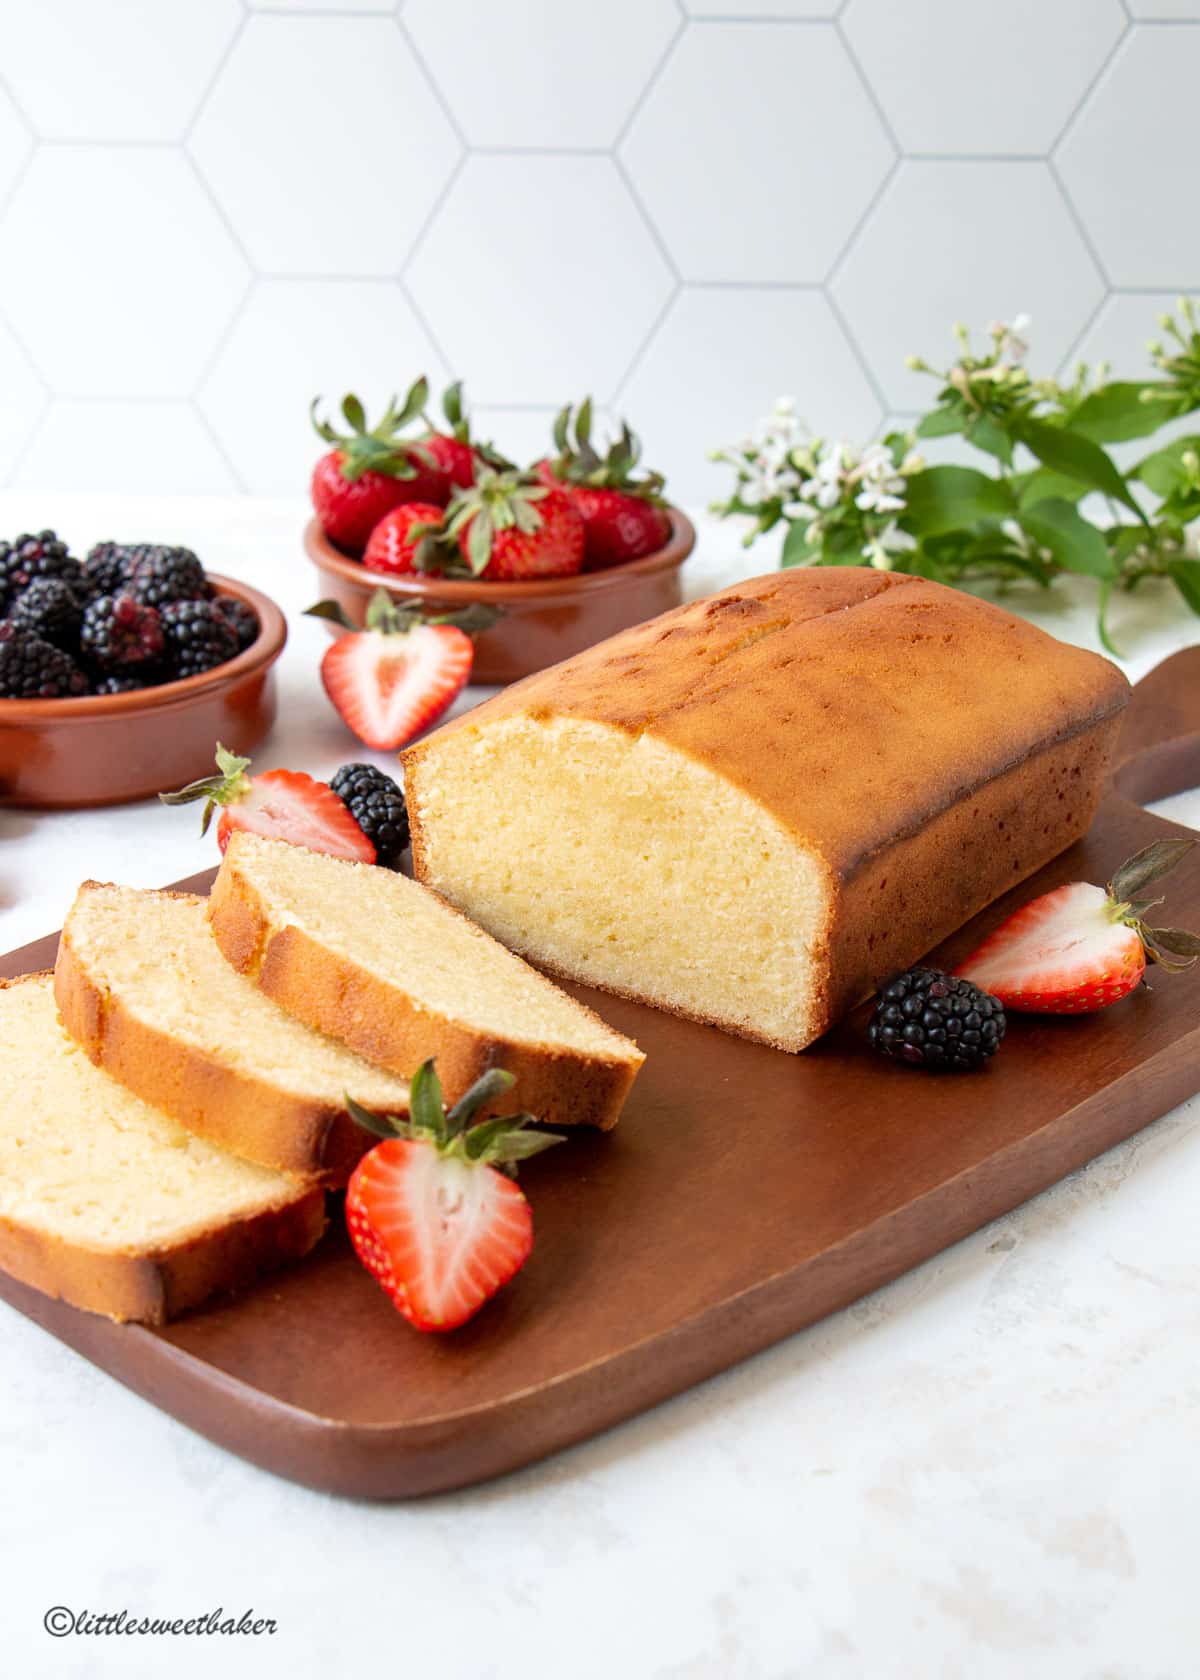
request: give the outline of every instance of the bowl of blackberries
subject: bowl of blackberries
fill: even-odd
[[[203,772],[211,755],[212,739],[228,740],[247,753],[266,735],[275,717],[273,667],[287,639],[283,615],[270,599],[243,583],[207,572],[193,550],[175,544],[98,542],[80,560],[53,530],[0,541],[0,804],[68,808],[113,804],[148,796]]]

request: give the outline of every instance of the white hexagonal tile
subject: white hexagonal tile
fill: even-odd
[[[318,12],[330,12],[391,14],[396,12],[403,0],[245,0],[251,11]]]
[[[667,473],[669,496],[686,505],[702,504],[731,488],[731,472],[707,460],[708,451],[743,437],[781,394],[791,395],[811,431],[861,440],[870,435],[879,420],[879,403],[825,296],[818,290],[684,287],[614,406],[642,436],[647,464]]]
[[[237,0],[122,0],[119,5],[96,4],[94,0],[37,0],[37,4],[0,7],[0,60],[6,80],[43,139],[135,140],[176,138],[184,132],[243,15]]]
[[[32,138],[12,101],[4,89],[0,87],[0,205],[15,181],[32,147]]]
[[[1200,30],[1184,25],[1134,29],[1062,145],[1057,156],[1062,177],[1098,249],[1111,281],[1118,286],[1193,286],[1200,275],[1200,221],[1188,211],[1195,197],[1196,88],[1200,78]]]
[[[0,264],[0,301],[51,388],[59,395],[175,396],[188,394],[244,292],[248,278],[242,258],[186,159],[172,149],[98,146],[41,147],[18,187],[0,227],[4,245],[21,252],[21,262]]]
[[[26,443],[37,424],[46,401],[46,394],[26,356],[5,325],[0,321],[0,483],[8,480]]]
[[[398,270],[450,174],[460,149],[450,125],[405,39],[389,17],[252,16],[222,72],[190,140],[193,153],[261,272],[321,275],[385,275]]]
[[[264,281],[255,289],[199,394],[200,405],[227,451],[248,491],[304,494],[313,463],[324,447],[309,423],[309,404],[320,394],[333,418],[345,392],[355,391],[375,418],[395,391],[403,392],[417,375],[425,373],[437,391],[447,380],[439,358],[398,284],[384,281]]]
[[[833,290],[890,403],[898,409],[916,408],[930,401],[931,380],[904,369],[905,356],[917,352],[936,366],[948,365],[955,353],[952,325],[961,318],[980,330],[993,318],[1010,319],[1022,310],[1033,316],[1032,367],[1055,371],[1103,294],[1103,283],[1046,165],[1030,161],[909,162],[903,163],[833,279]]]
[[[602,147],[612,142],[681,21],[674,0],[605,0],[604,5],[563,5],[561,0],[509,0],[503,5],[480,6],[477,0],[408,0],[403,13],[405,26],[449,101],[470,144],[491,146]]]
[[[684,33],[622,143],[622,153],[643,198],[686,280],[813,282],[825,275],[893,161],[892,149],[875,110],[834,28],[825,26],[797,27],[759,23],[696,23]]]
[[[482,439],[491,442],[508,458],[519,466],[530,466],[552,450],[551,430],[557,409],[551,406],[521,408],[487,404],[477,405],[470,401],[470,389],[468,385],[468,393],[475,433]],[[603,409],[596,409],[595,414],[594,435],[598,439],[607,435],[611,424],[610,418]]]
[[[1200,0],[1127,0],[1130,11],[1135,19],[1155,21],[1176,20],[1200,20]]]
[[[222,493],[238,489],[229,468],[193,407],[187,402],[59,401],[52,403],[12,481],[20,489],[144,493],[151,484],[156,494]]]
[[[613,390],[670,295],[674,279],[610,159],[597,156],[481,156],[469,159],[412,260],[407,277],[415,302],[479,403],[558,405],[590,390],[602,401]]]
[[[1164,291],[1159,293],[1110,294],[1072,351],[1064,374],[1069,375],[1075,363],[1082,360],[1093,364],[1102,360],[1110,363],[1114,380],[1131,380],[1156,377],[1148,349],[1150,341],[1163,341],[1165,336],[1158,319],[1165,312],[1176,313],[1177,293]]]
[[[835,17],[845,0],[682,0],[683,9],[689,16],[701,19],[734,19],[743,18],[776,20],[789,18],[820,19]]]
[[[1129,22],[1119,0],[925,0],[916,8],[885,0],[851,0],[842,22],[848,38],[906,152],[1042,153],[1054,140]]]

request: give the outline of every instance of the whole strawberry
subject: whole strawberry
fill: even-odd
[[[234,831],[244,830],[345,859],[370,864],[376,861],[376,849],[340,798],[327,785],[302,772],[280,769],[249,776],[250,759],[234,754],[218,742],[216,749],[217,772],[175,791],[158,795],[164,804],[175,805],[204,801],[202,832],[206,834],[215,811],[220,811],[217,832],[218,847],[223,854]]]
[[[425,1061],[411,1077],[409,1118],[382,1120],[348,1098],[348,1110],[359,1124],[382,1140],[363,1157],[348,1183],[345,1205],[347,1225],[356,1254],[398,1310],[416,1329],[447,1332],[464,1324],[523,1266],[534,1246],[530,1205],[512,1178],[517,1163],[564,1140],[559,1135],[526,1131],[534,1117],[525,1114],[473,1123],[476,1114],[512,1087],[514,1076],[498,1068],[487,1073],[447,1112],[433,1062]]]
[[[1086,882],[1073,882],[1038,897],[1008,918],[953,972],[990,992],[1012,1010],[1036,1013],[1090,1013],[1111,1005],[1131,993],[1142,980],[1148,960],[1172,972],[1191,967],[1200,955],[1200,937],[1182,930],[1147,927],[1142,918],[1163,901],[1139,896],[1150,883],[1171,871],[1196,843],[1188,840],[1168,840],[1146,847],[1118,870],[1106,889]]]
[[[363,555],[363,567],[369,571],[393,575],[440,574],[445,570],[446,550],[441,540],[444,534],[444,509],[431,503],[409,502],[393,509],[380,520],[371,533]]]
[[[474,439],[464,405],[462,381],[455,381],[443,394],[442,405],[445,422],[444,430],[433,427],[420,441],[422,448],[446,474],[452,489],[467,488],[474,483],[479,469],[487,465],[502,471],[513,465],[497,452],[493,445]]]
[[[575,411],[569,405],[558,414],[554,427],[555,457],[540,462],[536,470],[541,483],[566,486],[585,525],[585,571],[604,570],[648,555],[663,547],[670,537],[671,525],[662,496],[664,481],[659,473],[636,474],[641,451],[639,440],[624,421],[619,436],[602,456],[592,443],[592,401],[587,397]]]
[[[342,411],[348,430],[342,433],[317,415],[318,397],[310,410],[316,432],[334,447],[319,459],[312,474],[311,497],[319,522],[331,541],[351,553],[360,556],[376,523],[395,506],[414,501],[444,506],[450,495],[449,479],[419,442],[400,435],[420,416],[429,395],[425,379],[416,380],[401,407],[393,399],[382,419],[369,429],[362,403],[353,394],[343,398]]]
[[[473,488],[458,492],[447,511],[446,530],[456,541],[471,574],[502,582],[575,575],[582,571],[584,560],[584,523],[566,489],[537,483],[516,471],[500,472],[484,468]]]

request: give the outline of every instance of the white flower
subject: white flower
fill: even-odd
[[[1016,315],[1010,323],[995,321],[990,324],[989,331],[996,343],[996,352],[999,359],[1014,364],[1022,362],[1028,353],[1029,347],[1027,335],[1032,324],[1031,317],[1022,311]]]

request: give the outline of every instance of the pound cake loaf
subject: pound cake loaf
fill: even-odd
[[[498,1066],[514,1074],[516,1083],[498,1111],[525,1110],[554,1125],[590,1124],[605,1128],[614,1124],[644,1057],[634,1045],[420,884],[390,871],[339,859],[245,832],[232,836],[208,904],[215,941],[231,963],[278,1003],[311,1027],[343,1040],[366,1059],[409,1077],[426,1057],[434,1057],[447,1098],[455,1101],[483,1072]]]
[[[373,1140],[350,1119],[344,1102],[347,1092],[373,1113],[407,1113],[408,1085],[295,1020],[225,962],[209,931],[204,898],[86,882],[80,889],[62,932],[55,972],[55,993],[64,1027],[93,1061],[135,1093],[195,1132],[239,1156],[282,1171],[343,1182]]]
[[[794,1051],[810,1043],[889,974],[907,967],[991,901],[1070,845],[1091,823],[1129,686],[1116,668],[983,601],[922,579],[858,569],[802,569],[754,579],[639,626],[515,685],[403,753],[416,875],[510,947],[556,972]]]
[[[0,983],[0,1247],[0,1268],[43,1293],[116,1320],[158,1324],[310,1251],[326,1225],[323,1190],[228,1155],[147,1105],[93,1065],[58,1024],[51,975],[39,974]]]

